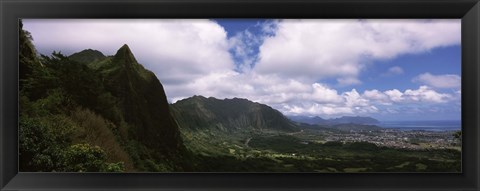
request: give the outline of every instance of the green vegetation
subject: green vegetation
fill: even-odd
[[[162,85],[154,75],[138,64],[127,46],[122,47],[114,57],[106,57],[98,51],[88,50],[68,57],[55,51],[51,56],[37,56],[30,33],[20,29],[20,90],[19,94],[20,106],[19,134],[20,138],[19,155],[20,159],[20,171],[74,171],[83,172],[168,171],[181,170],[189,166],[180,163],[184,151],[177,125],[171,116]],[[115,67],[102,66],[105,62]]]
[[[287,132],[291,132],[300,131],[300,129],[278,111],[266,105],[257,103],[244,99],[237,98],[220,100],[212,97],[208,98],[201,96],[193,96],[193,97],[178,101],[171,106],[174,116],[182,128],[195,129],[199,129],[210,128],[230,131],[235,132],[235,131],[248,129],[253,130],[272,129]]]
[[[236,136],[216,130],[194,131],[183,129],[186,147],[196,154],[196,159],[198,170],[235,172],[239,171],[254,172],[371,172],[459,172],[461,167],[460,162],[460,152],[452,149],[441,149],[419,150],[398,149],[386,147],[379,147],[373,144],[365,142],[354,142],[350,143],[334,142],[317,143],[306,140],[303,133],[292,135],[274,131],[264,132],[237,132]],[[248,145],[244,144],[249,138]],[[311,134],[316,132],[307,132]]]
[[[179,123],[184,143],[193,156],[192,164],[197,171],[242,172],[378,172],[459,172],[461,167],[460,162],[460,151],[456,149],[441,149],[436,147],[417,150],[388,147],[380,147],[372,143],[364,142],[351,142],[325,141],[325,136],[346,136],[350,130],[357,130],[364,131],[358,133],[369,133],[369,131],[378,131],[379,127],[369,125],[347,124],[328,127],[315,126],[307,124],[295,124],[303,130],[292,131],[272,125],[265,128],[260,125],[265,123],[255,121],[264,113],[259,112],[257,104],[242,99],[222,100],[198,96],[179,101],[171,106],[175,117]],[[277,120],[286,124],[291,123]]]
[[[99,51],[90,49],[89,49],[76,53],[75,53],[69,56],[70,59],[79,63],[87,64],[103,60],[104,58],[105,60],[105,55]]]
[[[462,131],[456,131],[453,136],[457,139],[460,140],[461,140],[462,135]]]
[[[29,171],[41,171],[46,172],[50,171],[81,172],[91,171],[96,172],[100,171],[117,172],[125,171],[124,162],[112,163],[107,162],[107,155],[104,150],[97,146],[93,146],[87,143],[83,144],[71,144],[71,139],[75,130],[73,124],[69,124],[68,119],[63,116],[50,116],[55,119],[50,120],[45,118],[38,120],[31,118],[21,118],[20,123],[20,169],[29,169]]]
[[[127,45],[122,46],[114,56],[105,56],[101,52],[90,49],[68,56],[55,52],[48,56],[37,56],[30,33],[20,29],[20,85],[19,154],[20,172],[177,172],[349,172],[460,172],[461,132],[455,133],[456,141],[448,148],[438,148],[418,139],[410,139],[411,143],[418,146],[429,145],[417,150],[383,147],[367,142],[351,142],[329,141],[328,136],[347,136],[349,131],[378,131],[379,127],[371,125],[345,124],[330,126],[322,126],[292,122],[276,110],[266,105],[239,98],[221,100],[196,96],[168,105],[162,85],[155,75],[138,63]],[[368,122],[372,120],[358,117],[338,120],[358,120]]]

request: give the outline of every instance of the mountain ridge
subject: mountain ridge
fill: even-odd
[[[381,122],[380,121],[376,119],[371,117],[355,116],[344,116],[336,118],[326,119],[324,119],[318,116],[311,117],[305,116],[289,116],[290,119],[297,122],[304,123],[312,125],[331,125],[348,124],[352,124],[371,125],[378,124]]]
[[[196,129],[201,128],[215,128],[227,131],[245,130],[246,129],[261,130],[265,129],[285,131],[290,132],[299,131],[299,128],[294,124],[280,112],[267,105],[250,101],[243,98],[219,99],[211,97],[208,98],[198,95],[178,101],[170,106],[173,108],[175,118],[176,118],[182,128]],[[185,122],[190,120],[190,123]]]
[[[90,49],[86,49],[79,52],[74,53],[69,56],[68,55],[69,59],[76,61],[80,63],[86,64],[102,60],[106,58],[106,56],[101,52],[97,50]]]

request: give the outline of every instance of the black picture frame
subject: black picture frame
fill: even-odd
[[[480,190],[480,117],[479,112],[480,86],[480,4],[478,0],[297,0],[146,0],[139,1],[129,0],[8,0],[0,0],[0,23],[1,33],[0,56],[1,60],[0,69],[0,190],[473,190]],[[366,174],[278,173],[64,173],[18,173],[18,144],[18,23],[19,18],[386,18],[462,18],[462,120],[463,136],[462,173],[370,173]]]

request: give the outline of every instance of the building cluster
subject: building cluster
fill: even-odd
[[[370,131],[351,131],[348,133],[341,133],[329,134],[325,137],[325,141],[352,142],[367,142],[372,143],[378,146],[382,146],[398,148],[411,149],[417,150],[420,149],[430,149],[428,148],[437,149],[451,148],[460,145],[460,140],[456,139],[453,135],[454,132],[450,131],[443,131],[439,132],[433,131],[406,131],[391,129],[384,129],[386,130]]]

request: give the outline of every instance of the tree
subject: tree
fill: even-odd
[[[461,141],[462,137],[462,131],[460,130],[461,131],[457,131],[453,134],[454,138],[460,141]]]
[[[36,55],[36,51],[34,46],[32,43],[33,39],[29,31],[23,30],[23,25],[22,20],[20,20],[19,25],[20,30],[19,31],[19,69],[20,69],[19,73],[20,83],[22,83],[22,79],[24,79],[29,75],[30,75],[32,71],[31,67],[33,66],[31,65],[39,64]]]
[[[96,146],[91,146],[88,144],[76,144],[70,146],[66,151],[63,156],[64,160],[64,170],[68,172],[99,172],[106,168],[106,155],[104,151],[100,147]]]
[[[62,146],[69,141],[64,137],[53,132],[51,128],[37,120],[25,117],[21,117],[20,121],[19,136],[19,164],[21,171],[26,171],[35,172],[42,171],[46,172],[51,171],[59,171],[62,167],[61,160],[62,156],[61,154],[63,150]]]

